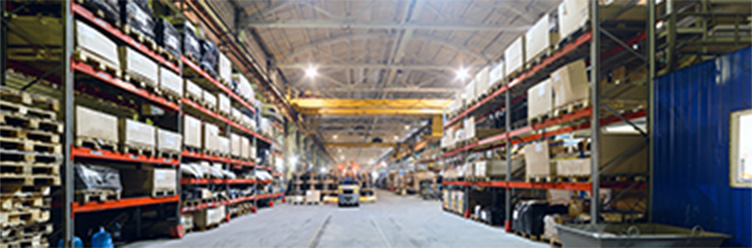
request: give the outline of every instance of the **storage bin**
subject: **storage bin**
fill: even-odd
[[[158,88],[159,76],[159,67],[156,62],[127,46],[121,46],[119,49],[121,68],[126,75],[128,77],[132,80],[143,83],[153,89]]]
[[[124,147],[134,149],[142,149],[150,151],[148,152],[153,152],[156,146],[156,135],[155,128],[147,124],[132,120],[128,119],[120,119],[120,132],[121,138],[120,140]]]
[[[157,150],[160,152],[175,154],[181,153],[182,135],[167,130],[161,129],[157,129]]]
[[[118,118],[114,116],[87,108],[82,106],[76,106],[75,133],[77,139],[95,139],[110,143],[112,145],[119,143],[119,137]]]
[[[174,97],[177,99],[181,99],[183,96],[183,81],[181,77],[177,74],[171,70],[164,67],[160,67],[159,73],[160,77],[159,87],[165,93]]]
[[[119,70],[121,68],[118,53],[118,49],[116,43],[103,34],[87,24],[79,20],[75,20],[75,44],[80,56],[89,57],[94,57],[99,61],[111,67],[110,69],[115,69]]]

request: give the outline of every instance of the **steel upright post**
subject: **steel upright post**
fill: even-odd
[[[511,193],[509,187],[505,187],[505,228],[507,232],[512,232],[511,223]],[[511,101],[510,90],[512,89],[507,88],[505,95],[505,130],[508,132],[511,128],[511,111],[510,113],[511,105]],[[511,153],[511,143],[510,138],[508,135],[506,138],[506,180],[507,182],[511,181],[511,170],[512,166]],[[503,82],[506,88],[508,85],[507,78],[503,77]]]
[[[64,64],[63,78],[64,96],[64,138],[64,146],[65,155],[63,161],[64,170],[63,191],[63,236],[64,244],[68,247],[73,247],[74,227],[74,220],[73,216],[72,205],[74,194],[74,173],[71,147],[73,142],[74,88],[74,77],[71,62],[73,54],[73,43],[74,33],[72,5],[72,0],[65,0],[62,15],[65,21],[63,22],[65,32],[62,38],[64,45],[64,55],[61,62]]]
[[[656,51],[655,36],[656,0],[648,0],[647,44],[648,62],[648,113],[647,117],[648,121],[648,162],[648,187],[647,212],[648,222],[652,223],[653,217],[652,211],[653,195],[653,180],[654,166],[653,162],[654,152],[653,134],[654,120],[654,81],[656,70]]]
[[[6,65],[7,45],[7,28],[5,22],[5,18],[6,18],[5,14],[6,6],[7,2],[1,0],[0,5],[0,18],[3,18],[0,21],[0,85],[5,85],[5,77]]]
[[[599,4],[599,0],[591,0],[590,4],[591,10],[591,16],[592,38],[590,54],[591,66],[590,76],[591,86],[591,104],[592,108],[591,123],[592,140],[591,145],[591,175],[592,189],[590,214],[591,218],[591,224],[597,224],[600,208],[599,198],[600,156],[600,137],[599,133],[600,129],[600,116],[599,112],[600,106],[599,84],[598,83],[600,76],[600,31]]]

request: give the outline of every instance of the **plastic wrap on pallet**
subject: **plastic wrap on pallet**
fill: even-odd
[[[116,26],[120,26],[121,21],[120,14],[120,7],[119,0],[84,0],[82,5],[90,9],[94,12],[100,12],[104,15],[104,19],[109,22]]]
[[[196,30],[192,23],[186,21],[182,23],[174,25],[176,29],[178,29],[181,34],[181,47],[184,54],[197,60],[201,60],[201,49],[199,40],[196,35]]]
[[[113,168],[82,163],[75,163],[75,189],[103,189],[121,191],[122,187],[120,177],[118,170]]]
[[[181,153],[182,137],[180,134],[169,131],[162,129],[157,129],[157,148],[159,152]]]
[[[183,96],[182,78],[177,74],[171,70],[164,67],[160,67],[160,79],[159,86],[163,91],[168,92],[175,95],[179,98],[182,98]]]
[[[192,80],[185,79],[185,95],[194,99],[201,101],[203,100],[203,89],[199,86],[191,81]]]
[[[272,175],[267,171],[265,170],[256,170],[255,173],[255,178],[259,180],[269,180],[273,179]]]
[[[226,170],[222,170],[222,171],[224,178],[229,179],[235,179],[237,178],[236,174],[230,171]]]
[[[189,147],[198,148],[202,147],[202,128],[201,130],[202,122],[198,119],[188,115],[184,115],[183,124],[183,129],[184,145]]]
[[[204,168],[199,165],[195,163],[182,163],[180,167],[181,174],[185,177],[192,178],[204,178],[206,172]]]
[[[148,85],[152,88],[157,88],[159,84],[159,65],[151,59],[147,57],[127,46],[121,46],[119,49],[121,63],[121,67],[124,73],[136,81],[144,83]]]
[[[121,10],[122,23],[129,26],[133,29],[154,41],[155,39],[154,31],[155,27],[155,22],[153,18],[153,12],[148,8],[144,9],[135,2],[133,1],[122,1]]]
[[[97,139],[114,143],[118,143],[119,137],[118,121],[117,117],[81,106],[76,106],[75,125],[75,133],[77,138]],[[97,120],[94,122],[91,120]]]
[[[216,70],[215,70],[217,63],[219,52],[216,46],[211,41],[205,40],[200,40],[201,48],[201,55],[200,64],[201,68],[208,72],[215,78],[218,76]]]
[[[156,33],[157,39],[157,43],[168,52],[177,58],[179,58],[181,53],[181,42],[180,35],[173,25],[165,18],[159,18],[157,25]]]
[[[76,19],[76,38],[75,42],[77,49],[81,49],[98,57],[97,58],[114,66],[120,69],[120,62],[118,58],[118,52],[117,45],[105,35],[90,26],[82,21]]]

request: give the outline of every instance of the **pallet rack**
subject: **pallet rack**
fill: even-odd
[[[499,110],[505,111],[505,127],[507,131],[445,151],[442,158],[446,161],[457,160],[470,154],[537,140],[579,130],[591,130],[592,137],[591,162],[591,180],[587,182],[530,182],[514,180],[511,176],[512,163],[511,156],[511,149],[506,149],[507,164],[506,179],[476,182],[466,181],[443,181],[444,186],[464,189],[464,210],[468,209],[469,188],[474,187],[487,187],[493,190],[504,188],[505,192],[505,227],[508,233],[512,231],[511,220],[512,194],[516,188],[520,190],[533,189],[545,190],[554,189],[590,192],[591,205],[590,216],[599,216],[601,204],[598,193],[600,188],[608,188],[626,190],[647,190],[647,218],[651,219],[650,215],[652,162],[652,154],[648,156],[648,181],[638,180],[619,182],[601,182],[600,177],[601,164],[599,158],[599,131],[601,126],[616,123],[625,123],[640,131],[650,144],[651,124],[647,130],[641,130],[632,122],[637,119],[646,118],[652,123],[652,88],[655,75],[655,26],[650,24],[655,24],[655,1],[647,1],[648,18],[645,30],[640,32],[634,32],[626,37],[622,35],[618,37],[602,26],[607,20],[599,22],[599,1],[591,0],[590,5],[591,16],[588,22],[590,28],[568,39],[569,43],[560,43],[560,48],[537,64],[513,78],[503,77],[500,87],[451,118],[444,114],[444,130],[449,129],[470,117],[476,117],[476,124],[483,122],[489,112]],[[528,88],[547,77],[549,73],[563,65],[581,58],[589,58],[590,70],[591,92],[601,92],[597,83],[602,77],[604,68],[612,68],[626,62],[617,61],[613,58],[626,56],[641,59],[647,64],[648,70],[645,81],[648,86],[648,107],[639,110],[620,114],[603,105],[599,94],[591,94],[589,107],[532,125],[513,126],[511,110],[524,99]],[[607,37],[613,41],[606,50],[600,37]],[[632,46],[646,47],[644,56]],[[619,11],[624,11],[634,6],[632,2]],[[609,112],[610,116],[602,118],[604,110]],[[597,223],[599,218],[591,217],[591,223]],[[602,59],[609,64],[601,64]],[[468,211],[464,217],[469,217]]]
[[[60,65],[51,68],[46,63],[39,66],[11,61],[7,64],[4,56],[0,61],[1,75],[5,82],[5,68],[12,68],[40,78],[24,87],[24,89],[46,78],[61,89],[50,93],[62,99],[62,104],[65,127],[63,144],[65,156],[63,164],[63,202],[53,202],[53,206],[62,208],[61,220],[63,224],[62,237],[67,243],[72,245],[74,230],[74,218],[78,214],[130,208],[136,208],[138,236],[140,236],[140,208],[147,206],[175,206],[175,214],[164,219],[169,222],[178,218],[184,210],[181,206],[180,189],[182,185],[198,185],[221,184],[228,186],[235,185],[262,185],[271,184],[273,180],[237,179],[183,179],[177,170],[177,191],[175,195],[164,197],[131,197],[100,202],[90,202],[82,203],[74,202],[74,180],[73,161],[91,161],[112,162],[139,169],[142,163],[178,170],[182,160],[202,160],[223,163],[227,169],[246,171],[264,170],[272,172],[271,166],[258,165],[253,161],[211,155],[183,150],[177,159],[79,147],[73,145],[73,132],[74,100],[83,86],[78,78],[86,77],[91,82],[102,83],[119,94],[125,94],[135,105],[129,104],[106,92],[94,91],[96,97],[126,106],[139,107],[140,103],[148,103],[160,107],[177,119],[170,124],[177,132],[181,133],[180,117],[187,112],[197,114],[202,118],[221,125],[228,137],[231,130],[250,138],[254,147],[264,144],[270,148],[280,146],[273,139],[207,109],[185,98],[180,99],[176,102],[120,79],[107,72],[101,71],[88,64],[73,59],[74,45],[73,22],[77,20],[85,22],[117,43],[131,48],[157,63],[157,64],[182,76],[195,75],[202,86],[229,96],[232,106],[254,114],[259,112],[255,107],[212,77],[191,61],[182,56],[175,64],[106,21],[96,16],[93,12],[71,0],[67,0],[62,3],[38,3],[42,4],[60,4],[62,8],[63,47]],[[268,201],[280,198],[280,193],[254,195],[226,201],[227,205],[242,202],[252,202],[255,207],[258,201]],[[182,237],[183,233],[180,223],[171,222],[173,236]],[[6,25],[2,25],[0,36],[3,45],[2,50],[6,49]],[[48,76],[55,74],[56,70],[73,73],[61,73],[60,80]],[[0,5],[0,13],[7,14],[5,2]],[[28,7],[24,4],[20,9]],[[278,130],[282,127],[275,126]]]

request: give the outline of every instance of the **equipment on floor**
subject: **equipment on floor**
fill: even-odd
[[[359,187],[357,181],[356,181],[349,177],[345,177],[340,184],[338,188],[338,206],[342,207],[343,206],[359,206],[359,200],[360,196]]]

